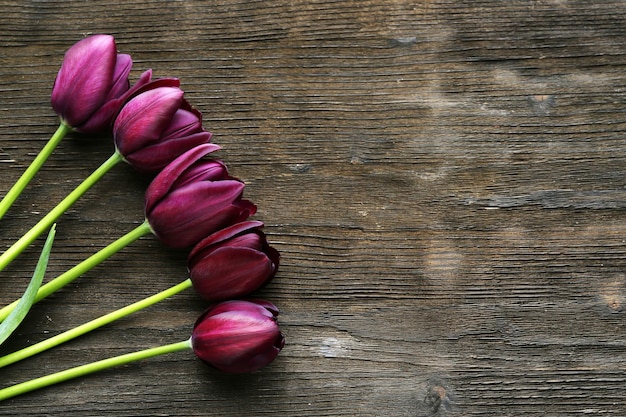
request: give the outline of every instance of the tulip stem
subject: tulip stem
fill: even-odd
[[[2,218],[7,211],[19,196],[60,142],[72,129],[68,125],[63,122],[62,121],[56,131],[49,140],[44,147],[30,165],[0,202],[0,218]]]
[[[151,232],[148,222],[144,221],[137,227],[75,266],[39,288],[35,301],[36,302],[50,295],[73,281],[80,276],[141,237]],[[17,305],[20,299],[0,309],[0,321],[3,321]]]
[[[136,302],[95,319],[52,337],[22,349],[6,355],[0,358],[0,368],[4,367],[35,355],[78,337],[112,322],[153,305],[174,295],[192,286],[191,279],[186,280],[168,289]]]
[[[114,154],[110,157],[78,186],[69,194],[54,208],[0,256],[0,272],[25,249],[40,235],[45,231],[49,229],[54,222],[67,210],[92,186],[106,173],[114,166],[122,160],[121,156],[118,152],[114,152]]]
[[[114,357],[71,368],[5,388],[0,390],[0,401],[55,384],[113,367],[156,356],[186,350],[192,350],[191,338],[180,342],[143,350]]]

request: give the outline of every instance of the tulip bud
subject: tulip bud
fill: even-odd
[[[285,340],[276,322],[278,310],[274,305],[266,301],[258,300],[251,300],[245,301],[235,300],[220,303],[208,308],[197,321],[192,332],[191,343],[195,355],[211,366],[225,372],[236,373],[252,372],[261,368],[272,362],[284,346]]]
[[[217,301],[236,298],[245,296],[266,284],[273,278],[277,270],[279,261],[279,253],[267,243],[266,237],[260,229],[264,223],[257,221],[247,221],[230,226],[215,233],[199,242],[192,250],[188,259],[188,265],[191,280],[195,289],[201,296],[210,301]]]
[[[203,144],[189,150],[165,167],[153,180],[146,191],[145,206],[146,218],[153,232],[163,243],[175,248],[186,248],[194,245],[207,236],[229,225],[243,221],[256,212],[256,206],[248,200],[242,200],[244,185],[241,181],[229,177],[225,168],[220,162],[199,160],[204,156],[221,148],[213,144]]]
[[[83,39],[72,46],[66,53],[60,69],[54,83],[51,99],[52,106],[65,124],[80,132],[94,133],[103,130],[109,126],[118,109],[118,105],[110,105],[121,97],[129,90],[128,76],[132,66],[132,60],[130,56],[125,54],[118,54],[113,36],[107,35],[95,35]]]
[[[159,171],[181,154],[198,145],[208,143],[212,137],[211,133],[204,130],[202,126],[201,114],[190,106],[183,97],[184,92],[176,86],[160,86],[139,92],[123,106],[114,123],[113,130],[113,135],[116,148],[126,162],[139,171],[150,173]]]

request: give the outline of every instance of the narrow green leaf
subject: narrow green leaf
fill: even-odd
[[[32,278],[24,294],[15,308],[11,313],[0,325],[0,344],[2,344],[13,332],[19,325],[27,314],[35,300],[38,291],[44,277],[55,234],[55,224],[51,227]]]

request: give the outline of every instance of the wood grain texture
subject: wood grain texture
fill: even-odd
[[[224,375],[202,366],[191,354],[181,352],[86,377],[3,402],[0,415],[109,416],[527,416],[626,415],[626,224],[624,220],[626,204],[626,4],[621,1],[590,2],[581,0],[279,1],[230,0],[208,1],[20,1],[0,0],[0,192],[8,190],[58,125],[49,103],[50,89],[65,49],[88,33],[114,33],[120,50],[134,56],[133,80],[148,67],[158,76],[179,76],[188,99],[200,110],[233,174],[247,181],[246,196],[256,203],[272,244],[282,252],[282,268],[273,282],[257,294],[278,304],[287,344],[277,361],[260,372],[242,376]],[[26,322],[0,353],[10,352],[166,288],[186,278],[185,253],[168,250],[147,236],[33,309]],[[1,370],[2,386],[105,357],[185,339],[204,304],[190,291],[40,356]],[[60,219],[48,276],[57,276],[142,221],[143,193],[150,179],[120,165]],[[0,244],[6,248],[113,152],[110,139],[72,135],[65,139],[29,188],[1,222]],[[1,274],[0,302],[10,302],[23,291],[38,257],[39,241]]]

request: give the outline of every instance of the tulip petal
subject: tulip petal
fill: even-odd
[[[228,179],[234,179],[229,176],[227,167],[225,165],[222,161],[214,160],[208,161],[197,161],[178,177],[173,186],[173,188],[180,188],[188,184],[201,181],[214,181]]]
[[[275,266],[263,252],[245,247],[236,247],[226,246],[215,250],[208,256],[199,261],[191,270],[190,276],[195,290],[203,297],[210,301],[216,301],[246,296],[269,282],[275,274]]]
[[[163,169],[153,180],[147,188],[145,199],[145,212],[150,213],[155,205],[168,193],[180,175],[193,164],[201,158],[210,153],[221,149],[218,145],[212,144],[203,144],[189,150],[174,160]]]
[[[244,329],[237,329],[237,333],[230,335],[218,327],[215,331],[220,337],[208,338],[209,342],[201,344],[195,338],[194,350],[204,351],[208,353],[203,357],[199,355],[205,362],[219,370],[231,373],[243,373],[256,371],[275,359],[280,351],[274,345],[278,343],[277,339],[283,339],[276,335],[275,326],[268,323],[250,323],[250,330]],[[261,329],[261,324],[265,324],[265,328]]]
[[[173,160],[188,150],[199,145],[208,143],[213,135],[209,132],[202,132],[195,134],[167,141],[158,141],[152,144],[144,146],[134,152],[123,155],[126,162],[139,172],[152,173],[160,171]]]
[[[162,140],[167,140],[171,138],[179,138],[203,131],[201,120],[192,112],[182,109],[178,109],[172,118],[170,123],[161,136]]]
[[[237,201],[243,192],[244,184],[234,180],[224,180],[212,182],[208,181],[192,184],[180,189],[173,190],[147,213],[147,218],[154,233],[163,243],[176,248],[182,248],[194,245],[204,237],[214,232],[225,225],[245,219],[255,211],[255,206],[245,200]]]
[[[214,245],[227,240],[239,234],[255,228],[261,228],[264,226],[263,222],[251,220],[238,223],[222,229],[219,231],[207,237],[198,243],[191,251],[188,259],[192,260],[194,258],[205,248],[211,245]]]
[[[113,130],[115,145],[119,152],[124,156],[136,151],[158,140],[162,132],[169,123],[173,115],[179,107],[183,99],[183,93],[181,89],[170,87],[160,87],[143,93],[133,98],[125,104],[116,119]]]
[[[132,67],[132,60],[130,55],[122,54],[118,54],[112,86],[102,104],[84,123],[79,126],[73,126],[75,130],[84,133],[94,133],[102,131],[109,127],[121,104],[120,98],[129,90],[129,85],[128,76]]]
[[[123,95],[130,87],[128,77],[132,68],[132,59],[130,55],[124,54],[117,54],[116,64],[114,70],[113,80],[111,88],[105,100],[108,101],[115,99]]]
[[[244,311],[253,314],[259,314],[274,319],[279,315],[279,309],[274,304],[266,300],[254,299],[247,299],[245,300],[231,300],[210,306],[204,311],[201,317],[197,320],[196,325],[202,321],[206,317],[215,315],[235,310],[238,311]]]

